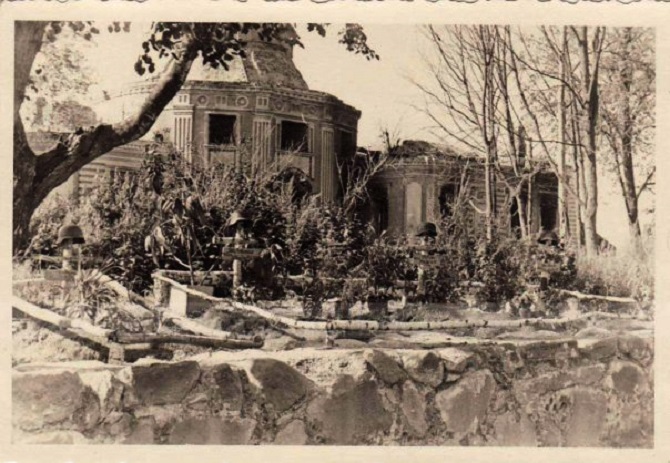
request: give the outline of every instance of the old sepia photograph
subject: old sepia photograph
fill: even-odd
[[[11,338],[11,441],[15,444],[589,447],[652,449],[654,445],[654,374],[656,131],[656,29],[644,27],[504,24],[496,24],[263,23],[21,20],[13,21],[13,180]]]

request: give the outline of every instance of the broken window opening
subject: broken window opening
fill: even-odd
[[[372,206],[372,221],[373,225],[377,231],[380,234],[388,229],[389,219],[388,195],[386,190],[383,186],[378,188],[374,188],[371,192]]]
[[[209,134],[208,141],[210,145],[230,145],[235,143],[235,132],[237,119],[235,115],[212,114],[209,117]]]
[[[354,134],[350,132],[344,131],[339,131],[341,152],[340,157],[345,159],[354,156],[356,152],[356,142]]]
[[[456,201],[458,193],[458,185],[454,184],[444,184],[440,189],[439,198],[439,204],[440,214],[443,219],[447,219],[452,217],[454,212],[454,208]]]
[[[310,152],[310,149],[308,139],[309,128],[307,124],[288,121],[281,121],[281,128],[280,149],[283,151],[290,151],[306,153]]]
[[[540,225],[542,230],[550,231],[555,229],[558,221],[558,198],[556,194],[544,193],[540,195]]]

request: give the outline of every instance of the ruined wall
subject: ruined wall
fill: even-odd
[[[93,362],[18,366],[13,373],[13,442],[18,443],[236,444],[335,444],[587,446],[652,447],[653,428],[652,339],[627,335],[596,340],[581,340],[579,344],[538,342],[471,345],[430,350],[332,350],[302,349],[280,352],[217,352],[174,363],[149,362],[116,366]]]

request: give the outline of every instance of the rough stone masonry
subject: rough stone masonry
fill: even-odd
[[[13,442],[18,443],[208,444],[478,445],[511,446],[584,446],[653,447],[653,338],[623,335],[574,343],[514,342],[466,345],[462,347],[425,350],[362,349],[350,350],[300,349],[282,352],[247,351],[206,353],[181,362],[141,361],[135,364],[113,366],[94,361],[22,365],[13,371]]]

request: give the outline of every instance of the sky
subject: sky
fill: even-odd
[[[310,89],[330,93],[362,111],[362,117],[359,123],[359,142],[361,146],[380,147],[380,134],[382,129],[388,129],[392,134],[402,127],[398,135],[405,139],[427,139],[438,141],[425,127],[431,122],[413,107],[421,104],[423,97],[410,82],[409,78],[419,72],[423,64],[422,59],[417,51],[420,47],[421,35],[415,26],[404,25],[364,26],[370,44],[381,57],[379,61],[368,61],[362,56],[347,52],[344,46],[337,42],[337,25],[331,25],[325,38],[298,26],[305,48],[295,47],[294,60]],[[95,39],[95,43],[84,45],[84,51],[92,70],[97,76],[93,79],[98,83],[91,90],[91,95],[99,95],[101,90],[114,91],[139,78],[133,70],[133,65],[141,50],[140,44],[146,35],[148,25],[137,23],[132,25],[130,32],[109,34],[105,29]]]
[[[424,56],[428,43],[416,25],[364,25],[370,46],[380,55],[380,61],[368,61],[363,56],[350,53],[337,40],[338,25],[330,25],[325,39],[314,33],[308,33],[304,27],[297,27],[305,47],[294,49],[294,60],[310,89],[330,93],[363,112],[359,124],[358,145],[376,148],[381,146],[380,132],[385,128],[395,137],[402,139],[418,139],[436,142],[443,142],[433,128],[433,123],[420,111],[425,99],[420,90],[410,82],[412,78],[420,78],[425,71]],[[80,46],[95,83],[88,96],[78,95],[82,102],[99,98],[104,90],[112,93],[138,78],[132,67],[141,50],[141,42],[146,37],[149,24],[134,23],[128,33],[107,33],[105,25],[101,25],[101,34],[96,36],[93,43],[72,42]],[[626,246],[628,235],[624,205],[618,186],[610,176],[600,175],[598,226],[600,233],[618,247]]]

